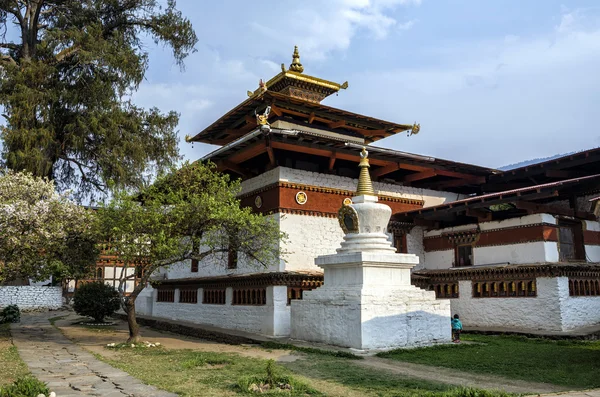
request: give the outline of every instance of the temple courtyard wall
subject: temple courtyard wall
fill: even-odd
[[[40,286],[29,286],[0,286],[0,309],[9,305],[16,305],[22,310],[47,309],[58,309],[63,306],[62,287]]]
[[[470,280],[459,280],[460,298],[450,299],[452,313],[459,313],[464,326],[468,329],[501,330],[520,332],[542,332],[559,333],[579,330],[600,325],[600,296],[571,296],[569,289],[569,277],[538,277],[536,281],[536,296],[500,297],[474,297],[473,284]]]

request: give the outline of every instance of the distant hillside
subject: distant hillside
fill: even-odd
[[[539,163],[551,160],[576,153],[578,152],[570,152],[568,153],[558,154],[551,156],[543,158],[539,158],[523,161],[521,162],[508,165],[498,168],[498,169],[502,171],[506,171],[526,166],[533,164]]]

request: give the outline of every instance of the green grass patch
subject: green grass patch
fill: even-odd
[[[306,359],[282,364],[287,368],[297,374],[310,378],[323,380],[342,385],[366,395],[371,395],[384,397],[401,396],[419,396],[425,393],[435,393],[427,395],[443,396],[439,393],[451,390],[453,386],[405,377],[374,369],[361,366],[350,361],[334,357],[311,355]]]
[[[232,396],[251,393],[240,389],[239,382],[246,378],[259,378],[265,376],[266,360],[245,357],[229,353],[201,352],[189,350],[142,349],[129,349],[125,350],[115,350],[117,356],[113,358],[102,357],[100,358],[115,367],[123,370],[146,383],[154,385],[161,389],[176,393],[182,396]],[[292,376],[291,371],[276,364],[277,372],[281,376]]]
[[[10,337],[10,324],[0,324],[0,387],[11,384],[16,380],[23,377],[29,373],[27,366],[21,359],[16,348],[12,343]]]
[[[351,392],[361,396],[396,397],[402,396],[421,397],[504,397],[508,394],[469,389],[459,389],[443,384],[408,378],[361,366],[355,361],[327,355],[310,353],[303,359],[288,363],[275,363],[262,359],[246,357],[231,353],[203,352],[188,350],[142,349],[113,350],[114,355],[99,358],[148,384],[184,396],[230,396],[268,394],[299,396],[309,396],[346,395]],[[266,391],[263,387],[267,384],[272,385]]]
[[[260,346],[266,349],[278,350],[288,350],[295,351],[312,354],[330,356],[341,358],[356,360],[364,359],[363,357],[355,355],[349,352],[341,351],[328,350],[315,348],[305,347],[296,346],[292,344],[287,344],[268,341],[270,342],[263,342]]]
[[[428,365],[444,367],[470,372],[496,375],[533,382],[541,382],[576,388],[595,388],[600,386],[600,341],[576,341],[537,339],[518,336],[462,335],[463,341],[477,342],[473,344],[450,345],[413,349],[402,349],[378,354],[378,356],[396,360]]]
[[[22,397],[37,396],[41,394],[48,396],[50,392],[46,384],[33,377],[28,375],[17,379],[14,383],[0,388],[0,397]]]
[[[50,318],[47,320],[51,323],[50,324],[56,327],[55,322],[63,319],[67,316],[57,316],[55,317]]]

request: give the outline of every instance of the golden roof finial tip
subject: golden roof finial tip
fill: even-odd
[[[364,146],[360,154],[361,159],[359,164],[360,172],[359,178],[356,195],[359,196],[364,195],[368,195],[375,196],[375,194],[372,183],[368,168],[370,167],[368,157],[368,152]]]
[[[292,62],[289,68],[289,70],[296,72],[301,73],[305,70],[300,62],[300,57],[298,49],[297,45],[296,47],[295,45],[294,49]]]

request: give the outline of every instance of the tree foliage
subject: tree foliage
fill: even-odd
[[[97,256],[94,213],[70,201],[66,193],[60,194],[55,191],[54,184],[46,179],[35,177],[29,173],[17,173],[10,171],[0,174],[0,281],[27,278],[43,280],[54,274],[69,277],[88,274],[95,263]]]
[[[150,37],[156,42],[171,48],[176,62],[181,65],[185,57],[192,51],[197,39],[190,22],[178,11],[174,0],[168,0],[166,7],[161,7],[157,0],[0,0],[0,104],[4,106],[6,123],[1,132],[4,148],[3,157],[7,166],[18,171],[27,170],[38,176],[44,176],[56,181],[58,189],[77,185],[79,195],[88,196],[106,189],[109,180],[122,187],[137,187],[144,183],[153,170],[166,170],[178,157],[176,127],[179,116],[173,112],[163,114],[156,108],[147,110],[134,105],[128,98],[143,79],[148,66],[148,55],[143,38]]]
[[[272,219],[252,212],[250,208],[241,208],[237,195],[241,189],[239,181],[231,181],[229,176],[216,172],[214,164],[191,163],[167,176],[159,178],[156,183],[135,196],[118,193],[110,203],[98,210],[98,217],[103,234],[114,252],[127,267],[134,267],[140,282],[129,296],[123,296],[123,307],[130,317],[130,339],[136,339],[138,330],[135,321],[135,300],[153,274],[158,270],[189,259],[226,264],[225,259],[230,249],[236,251],[240,262],[264,267],[279,262],[279,241],[286,237],[280,233],[277,225]],[[123,293],[124,277],[120,289]]]

